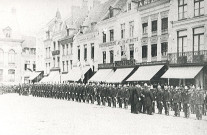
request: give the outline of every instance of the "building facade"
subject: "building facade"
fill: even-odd
[[[21,55],[22,51],[22,44],[24,40],[22,39],[19,26],[17,21],[16,20],[16,10],[14,9],[13,8],[10,12],[6,11],[1,11],[2,15],[1,16],[6,18],[1,18],[2,20],[0,23],[0,30],[1,28],[0,36],[0,83],[11,83],[16,84],[21,83],[23,78],[22,73],[23,70],[22,65],[22,59]]]
[[[170,14],[168,15],[172,17],[170,25],[172,25],[172,28],[170,32],[170,38],[168,55],[168,59],[171,67],[177,67],[190,68],[188,71],[190,75],[191,69],[201,67],[194,76],[187,78],[171,78],[176,79],[177,83],[184,85],[194,84],[198,87],[207,89],[206,78],[207,74],[206,69],[206,61],[207,55],[206,57],[207,45],[207,34],[206,30],[207,26],[207,1],[203,0],[172,0],[171,3]]]

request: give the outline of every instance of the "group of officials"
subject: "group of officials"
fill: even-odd
[[[40,97],[60,99],[70,100],[80,102],[92,103],[93,105],[96,100],[98,105],[102,105],[104,106],[108,105],[110,107],[116,107],[117,103],[119,108],[128,108],[128,103],[131,104],[131,112],[136,114],[141,113],[146,113],[152,115],[155,111],[156,106],[158,110],[158,114],[162,114],[164,109],[165,115],[169,115],[169,110],[174,110],[174,116],[180,117],[180,112],[183,111],[185,118],[189,118],[191,113],[196,114],[196,118],[201,121],[202,115],[206,115],[207,101],[206,91],[199,88],[200,87],[196,88],[192,85],[183,87],[183,86],[178,87],[159,85],[149,85],[145,84],[141,85],[137,84],[138,85],[123,85],[92,83],[82,84],[84,83],[69,83],[65,84],[26,84],[19,87],[17,91],[20,95],[28,95],[30,94],[35,97]]]

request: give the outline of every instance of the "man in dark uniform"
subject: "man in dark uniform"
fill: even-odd
[[[116,108],[117,96],[117,89],[113,83],[112,90],[112,99],[113,107]]]
[[[196,116],[197,120],[202,120],[202,106],[204,103],[204,91],[199,88],[201,87],[198,87],[196,91],[196,97],[195,102],[196,108],[195,106],[196,112]]]
[[[151,88],[149,85],[147,89],[145,89],[145,100],[146,110],[147,114],[152,115],[152,103],[154,99],[153,98],[153,94],[151,90],[150,92],[150,88]]]
[[[176,93],[175,93],[173,98],[174,108],[175,113],[174,116],[176,116],[180,117],[180,110],[179,106],[180,108],[181,97],[181,93],[179,88],[177,86],[176,88]]]
[[[183,106],[184,116],[185,118],[189,118],[190,114],[190,99],[191,95],[190,94],[189,89],[186,85],[185,88],[185,90],[183,96]]]
[[[119,108],[123,108],[122,107],[123,100],[122,97],[123,93],[122,95],[123,91],[123,86],[122,88],[121,84],[119,84],[118,88],[118,92],[117,99],[118,97]]]
[[[170,99],[171,95],[170,97],[169,87],[165,86],[164,87],[163,98],[163,102],[165,111],[165,115],[169,115]]]
[[[130,95],[129,90],[129,85],[127,86],[125,86],[123,94],[124,102],[124,108],[127,109],[128,108],[128,104]]]
[[[110,83],[107,89],[107,96],[108,106],[111,107],[112,97],[112,87]]]
[[[101,91],[101,87],[99,83],[98,82],[96,89],[97,91],[96,96],[98,105],[102,104],[101,103],[101,95],[100,97]]]

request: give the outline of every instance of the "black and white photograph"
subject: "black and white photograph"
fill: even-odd
[[[207,0],[0,0],[0,135],[207,135]]]

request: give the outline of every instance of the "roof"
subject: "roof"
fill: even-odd
[[[25,47],[32,48],[36,48],[36,38],[31,36],[24,36],[21,38],[25,41],[22,43],[22,47],[25,48]]]
[[[115,3],[110,5],[112,8],[121,9],[121,11],[122,11],[126,4],[128,0],[114,0],[115,2]],[[103,20],[109,19],[109,12],[105,15],[103,16],[105,16]],[[118,12],[115,16],[120,13]]]
[[[85,26],[89,26],[89,28],[83,33],[89,33],[95,31],[96,31],[96,25],[95,27],[93,26],[92,28],[91,23],[102,21],[101,20],[104,15],[105,17],[105,15],[108,11],[109,7],[115,3],[117,1],[115,0],[109,0],[95,7],[89,12],[88,16],[85,20],[83,24]]]
[[[1,10],[0,13],[1,18],[0,25],[0,38],[5,38],[5,36],[3,32],[3,29],[8,28],[12,29],[11,30],[11,37],[9,38],[14,39],[21,39],[21,32],[20,28],[19,23],[17,20],[17,17],[15,9],[10,10],[12,11],[6,10]]]

